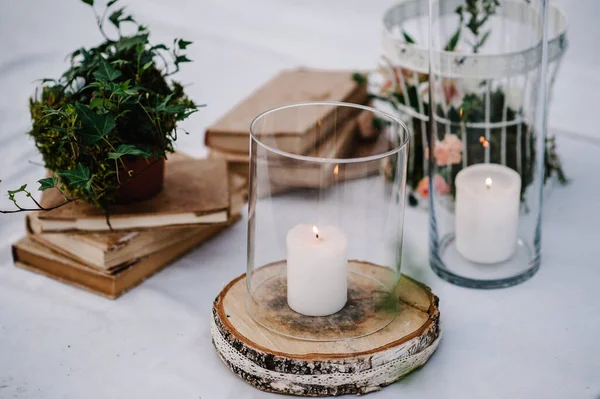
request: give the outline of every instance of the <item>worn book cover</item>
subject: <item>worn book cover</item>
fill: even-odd
[[[36,224],[40,213],[30,213],[26,220],[26,225],[29,236],[32,240],[66,256],[95,268],[109,271],[131,263],[145,256],[163,249],[197,234],[199,230],[210,229],[212,225],[202,225],[195,227],[163,228],[159,227],[142,231],[124,232],[78,233],[32,233],[31,224]],[[231,190],[231,214],[237,215],[243,206],[247,195],[247,179],[229,172],[229,183]]]
[[[58,252],[53,251],[28,237],[23,238],[14,244],[12,248],[14,262],[17,266],[46,276],[57,280],[113,299],[139,284],[197,246],[225,229],[241,217],[237,214],[232,216],[231,223],[209,225],[202,228],[191,229],[192,234],[183,236],[176,242],[156,252],[110,270],[100,270],[87,264],[72,259]]]
[[[344,181],[364,178],[379,173],[384,173],[383,168],[386,166],[381,164],[380,160],[354,163],[330,163],[319,167],[319,165],[300,162],[282,163],[278,166],[271,162],[269,177],[272,190],[270,194],[280,193],[296,188],[311,188],[326,187],[337,181]],[[338,159],[349,158],[362,158],[384,153],[393,148],[390,141],[385,135],[381,135],[374,140],[366,141],[359,139],[353,130],[356,128],[356,120],[351,120],[342,128],[338,132],[335,138],[330,136],[307,155],[317,157]],[[230,165],[235,164],[247,171],[249,170],[249,159],[247,155],[211,150],[209,157],[224,159],[228,161]]]
[[[207,129],[205,137],[206,146],[228,152],[249,153],[249,127],[252,121],[258,114],[278,106],[302,102],[327,101],[349,102],[362,104],[368,100],[366,85],[355,82],[351,71],[335,71],[304,69],[296,69],[283,71],[254,92]],[[316,142],[331,131],[334,119],[343,120],[350,115],[341,115],[341,111],[352,112],[351,108],[338,108],[332,105],[331,107],[304,107],[291,117],[273,118],[268,126],[262,126],[261,132],[263,139],[274,141],[278,149],[289,152],[302,153],[314,146]]]
[[[82,201],[75,201],[53,210],[40,213],[37,219],[30,226],[35,233],[48,232],[86,231],[109,231],[111,225],[113,230],[133,230],[169,226],[189,226],[201,224],[224,223],[229,219],[230,196],[228,181],[228,169],[225,161],[212,159],[195,159],[180,157],[174,157],[166,163],[164,186],[161,192],[151,199],[125,205],[115,205],[110,208],[110,226],[108,225],[105,214],[102,210]],[[52,207],[65,200],[57,189],[51,189],[43,192],[41,200],[44,207]]]

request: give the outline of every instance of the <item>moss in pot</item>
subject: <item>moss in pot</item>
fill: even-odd
[[[41,88],[30,101],[30,111],[33,122],[30,134],[43,158],[45,166],[55,176],[40,180],[40,190],[57,189],[63,192],[66,203],[76,199],[85,201],[107,210],[113,204],[144,200],[161,191],[164,172],[164,160],[174,151],[173,144],[177,137],[178,123],[197,111],[198,106],[185,95],[182,85],[171,80],[170,76],[178,72],[181,64],[190,61],[184,53],[190,42],[176,38],[171,48],[163,44],[150,44],[148,28],[137,23],[133,17],[117,6],[117,0],[110,0],[101,16],[96,13],[93,0],[83,0],[93,11],[105,41],[96,47],[79,49],[70,54],[70,66],[59,79],[43,79]],[[9,191],[9,198],[19,210],[36,210],[45,209],[35,201],[25,185],[18,189]],[[16,196],[22,192],[37,204],[37,208],[27,209],[17,205]],[[105,29],[109,21],[117,32],[114,38],[108,36]],[[128,28],[135,31],[127,36],[121,31]]]

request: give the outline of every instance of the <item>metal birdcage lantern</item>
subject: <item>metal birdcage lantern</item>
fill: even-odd
[[[525,0],[501,0],[494,15],[485,24],[489,34],[483,45],[474,52],[464,28],[452,51],[439,51],[433,59],[441,73],[437,78],[435,90],[445,98],[437,103],[436,127],[442,141],[445,134],[458,136],[454,144],[460,143],[462,155],[460,162],[463,168],[478,162],[497,162],[515,169],[520,174],[526,187],[531,177],[535,154],[529,124],[538,96],[536,76],[539,72],[539,48],[534,45],[541,27],[537,15],[538,10]],[[407,181],[413,204],[418,203],[427,206],[427,167],[428,161],[427,126],[429,119],[429,30],[429,0],[406,0],[389,9],[384,15],[382,45],[383,49],[382,64],[376,80],[376,94],[392,103],[397,113],[412,132]],[[550,93],[558,72],[562,58],[567,48],[566,17],[558,7],[550,5],[548,16],[548,70],[546,76]],[[465,0],[442,0],[437,3],[436,18],[437,40],[448,40],[449,46],[458,26],[462,21],[456,11],[458,7],[465,4]],[[553,171],[552,158],[546,161],[546,179]],[[495,144],[481,148],[480,144],[491,141]],[[467,136],[474,136],[476,141],[470,144]],[[444,48],[446,43],[439,42],[440,48]]]

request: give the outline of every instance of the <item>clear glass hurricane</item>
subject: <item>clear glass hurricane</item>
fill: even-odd
[[[363,336],[379,330],[387,325],[395,318],[398,306],[397,293],[401,264],[408,130],[397,118],[362,105],[340,103],[318,102],[282,106],[259,115],[251,124],[247,281],[247,309],[257,323],[273,331],[294,338],[317,341],[331,341]],[[358,129],[365,124],[379,133],[372,142],[357,142]],[[290,132],[299,130],[304,132],[301,137]]]
[[[444,0],[429,0],[430,25],[429,80],[421,89],[427,92],[426,106],[431,120],[423,158],[427,163],[428,179],[417,191],[422,190],[429,198],[430,224],[430,265],[439,276],[456,284],[477,288],[505,287],[525,281],[536,273],[540,265],[542,192],[545,176],[545,164],[548,46],[548,2],[544,0],[519,1],[513,0],[478,0],[471,2]]]

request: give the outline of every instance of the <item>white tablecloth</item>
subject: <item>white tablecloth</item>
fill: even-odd
[[[600,307],[596,290],[600,281],[600,216],[600,135],[597,128],[600,82],[598,41],[600,4],[596,0],[562,1],[569,17],[571,45],[556,85],[550,123],[564,132],[559,135],[559,147],[572,185],[553,189],[545,204],[542,269],[532,280],[507,290],[479,291],[456,287],[436,278],[427,265],[427,216],[422,210],[409,209],[406,216],[404,272],[426,283],[439,295],[445,334],[440,346],[426,367],[371,397],[376,398],[597,398],[600,394]],[[254,389],[228,371],[213,351],[209,331],[210,309],[214,298],[227,281],[245,271],[245,220],[209,242],[117,301],[110,301],[13,267],[9,245],[24,234],[22,214],[0,217],[0,398],[260,398],[270,396]],[[153,27],[153,39],[169,41],[175,36],[195,41],[189,52],[195,63],[184,65],[180,77],[195,100],[209,104],[184,124],[192,134],[180,138],[179,147],[198,156],[204,155],[202,132],[206,126],[281,68],[301,65],[334,68],[369,68],[375,64],[379,51],[379,18],[392,1],[332,0],[328,1],[256,0],[249,2],[226,0],[132,0],[127,2],[139,20]],[[65,68],[64,55],[82,45],[91,45],[100,40],[88,7],[76,1],[11,0],[0,11],[0,187],[2,192],[26,182],[33,186],[44,175],[36,149],[25,133],[30,125],[26,100],[33,92],[36,78],[58,76]],[[4,208],[10,205],[3,193],[0,204]]]

